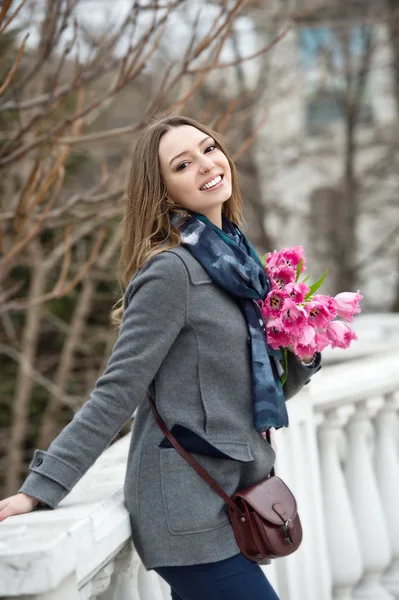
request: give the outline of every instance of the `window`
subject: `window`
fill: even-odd
[[[309,133],[321,133],[326,130],[327,125],[346,119],[349,100],[354,104],[358,120],[364,123],[372,123],[372,109],[370,99],[370,89],[368,85],[368,75],[370,60],[371,26],[358,25],[349,27],[329,27],[325,26],[311,27],[302,27],[299,31],[299,37],[301,68],[304,73],[304,79],[306,111],[306,122]],[[361,75],[365,71],[365,77]]]

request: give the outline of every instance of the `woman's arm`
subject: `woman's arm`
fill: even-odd
[[[292,352],[288,351],[287,355],[288,359],[288,374],[287,379],[283,386],[284,395],[286,400],[290,399],[298,393],[303,387],[305,385],[310,382],[310,377],[321,368],[321,354],[317,351],[311,361],[305,364]]]
[[[131,281],[126,291],[123,324],[104,373],[97,381],[90,398],[53,442],[47,451],[36,450],[30,466],[30,473],[19,491],[38,499],[53,508],[62,500],[106,448],[146,395],[147,389],[171,346],[185,323],[188,291],[188,276],[185,266],[177,256],[171,253],[163,252],[152,259]]]

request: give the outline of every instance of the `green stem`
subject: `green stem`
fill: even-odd
[[[281,379],[281,384],[284,385],[287,379],[288,375],[288,350],[285,348],[282,349],[283,354],[284,364],[284,373]]]

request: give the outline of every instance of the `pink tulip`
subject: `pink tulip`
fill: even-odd
[[[267,295],[261,307],[262,315],[265,320],[271,317],[271,318],[278,317],[284,305],[285,301],[288,296],[286,292],[277,288],[273,288]]]
[[[321,331],[317,332],[316,333],[316,352],[320,352],[330,345],[330,341],[325,332]]]
[[[330,341],[326,335],[322,332],[315,331],[315,336],[311,343],[306,345],[299,340],[295,346],[295,354],[302,360],[311,356],[316,352],[320,352],[326,348],[330,343]]]
[[[281,259],[283,259],[287,266],[296,270],[299,263],[302,259],[301,274],[306,268],[305,266],[306,262],[304,248],[301,246],[295,246],[290,248],[283,248],[279,253]]]
[[[303,328],[307,321],[307,317],[306,312],[303,307],[296,305],[291,299],[287,298],[285,301],[283,309],[281,315],[281,321],[285,330],[291,334],[298,336],[302,333]]]
[[[358,291],[356,293],[346,292],[342,292],[335,296],[335,300],[337,304],[337,313],[340,317],[349,322],[353,322],[353,316],[361,312],[359,304],[360,300],[363,298]]]
[[[337,303],[335,299],[330,296],[326,295],[318,294],[316,294],[312,296],[312,300],[324,305],[327,309],[331,316],[331,320],[337,316]]]
[[[354,331],[345,323],[341,321],[333,321],[327,325],[326,330],[327,336],[331,343],[332,348],[338,347],[343,348],[348,348],[352,340],[358,339]]]
[[[286,347],[291,344],[293,340],[291,336],[285,329],[280,319],[272,319],[267,322],[266,326],[267,336],[267,341],[271,348],[275,349],[279,349],[281,347]]]
[[[266,271],[270,273],[275,267],[279,265],[279,259],[280,257],[279,252],[275,251],[272,253],[268,253],[266,256]]]
[[[310,301],[305,304],[305,310],[311,323],[316,327],[324,329],[328,323],[332,320],[333,316],[329,311],[326,305],[323,303],[315,301]]]
[[[297,356],[302,359],[311,356],[315,353],[316,349],[316,331],[311,324],[305,324],[301,332],[301,335],[295,340],[294,347],[294,351]]]
[[[281,289],[285,287],[288,283],[295,282],[296,276],[295,270],[287,266],[277,266],[270,274],[271,280],[273,285]]]
[[[301,304],[304,300],[306,295],[308,294],[309,290],[308,286],[305,283],[302,282],[298,283],[288,283],[284,289],[291,298],[296,304]]]
[[[325,332],[326,331],[316,331],[316,352],[320,352],[326,348],[330,345],[330,341],[327,336]]]

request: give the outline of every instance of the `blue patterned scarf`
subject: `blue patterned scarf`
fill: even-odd
[[[215,283],[237,298],[247,322],[251,341],[254,412],[254,425],[257,431],[262,432],[272,427],[277,428],[288,425],[288,416],[283,392],[273,356],[276,354],[267,346],[264,322],[256,300],[264,299],[270,288],[270,282],[257,254],[247,238],[235,224],[222,215],[222,229],[216,226],[204,215],[190,211],[190,217],[180,225],[181,243],[201,264]],[[174,214],[171,221],[177,226],[181,218],[178,214]]]

